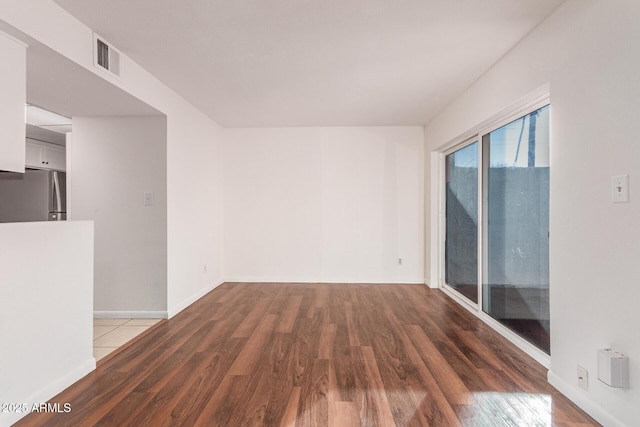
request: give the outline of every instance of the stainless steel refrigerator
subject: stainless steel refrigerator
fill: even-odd
[[[5,172],[0,173],[0,222],[58,221],[66,219],[66,172],[27,169],[25,174]]]

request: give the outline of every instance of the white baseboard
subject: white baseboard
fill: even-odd
[[[237,276],[239,277],[229,277],[224,282],[258,283],[307,283],[356,284],[425,284],[424,279],[422,278],[410,279],[403,279],[401,280],[394,278],[388,280],[372,279],[354,279],[353,277],[340,279],[315,278],[307,279],[303,279],[292,277],[269,278],[251,277]]]
[[[579,389],[577,385],[570,384],[550,370],[548,370],[547,377],[549,383],[592,417],[604,426],[611,427],[626,427],[625,425],[604,409],[602,407],[586,397],[581,389]]]
[[[167,311],[94,311],[93,314],[94,318],[144,318],[163,319],[167,318]]]
[[[172,307],[168,311],[168,318],[171,318],[201,298],[212,290],[221,285],[225,281],[220,281],[209,286],[203,289],[192,296],[184,300],[178,304]]]
[[[33,405],[46,402],[70,386],[84,377],[91,372],[95,370],[96,366],[96,361],[93,356],[74,369],[56,380],[47,385],[19,403],[25,403],[30,409]],[[29,412],[11,412],[7,413],[0,413],[0,426],[10,426],[29,414]],[[66,403],[74,404],[71,402],[53,402],[59,403],[61,407]],[[74,409],[72,405],[71,410]]]

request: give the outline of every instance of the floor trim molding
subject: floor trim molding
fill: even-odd
[[[93,318],[142,318],[167,319],[167,311],[93,311]]]
[[[585,396],[577,387],[570,384],[550,370],[547,372],[547,379],[549,383],[574,403],[603,425],[610,427],[626,427],[625,425],[595,402]]]
[[[223,282],[238,283],[280,283],[289,284],[293,283],[310,284],[418,284],[425,285],[424,278],[399,280],[396,278],[388,280],[374,280],[356,279],[352,278],[344,280],[334,279],[329,280],[320,278],[316,279],[309,279],[297,280],[294,278],[287,278],[273,279],[275,278],[262,279],[254,277],[232,277],[227,279]]]
[[[221,281],[206,287],[190,297],[184,300],[178,304],[168,310],[167,314],[167,318],[171,318],[210,292],[225,282],[226,281]]]
[[[39,390],[27,398],[20,402],[26,404],[30,407],[36,404],[47,402],[55,396],[84,377],[91,372],[95,370],[96,366],[96,361],[94,357],[90,357],[86,361],[76,368],[68,372]],[[0,413],[0,425],[5,425],[10,426],[29,414],[31,412],[9,412],[7,413]],[[53,402],[59,403],[62,408],[66,402]]]

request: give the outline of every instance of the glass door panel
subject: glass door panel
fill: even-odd
[[[445,284],[475,303],[478,302],[478,165],[478,142],[474,142],[446,156],[445,161],[446,184],[445,247]]]
[[[550,347],[549,294],[549,107],[548,105],[483,136],[484,190],[486,228],[484,233],[483,310],[497,320],[548,353]]]

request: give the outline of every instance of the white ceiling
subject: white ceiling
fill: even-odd
[[[564,0],[182,0],[138,0],[134,1],[104,0],[54,0],[60,5],[224,127],[287,126],[416,125],[425,124],[561,4]]]

